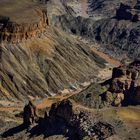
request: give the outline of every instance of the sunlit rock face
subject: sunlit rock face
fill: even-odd
[[[15,43],[19,42],[23,40],[27,40],[27,39],[35,37],[39,37],[41,33],[42,33],[45,31],[47,24],[48,26],[47,10],[42,9],[41,5],[40,3],[40,8],[36,8],[37,4],[29,1],[26,1],[17,3],[17,1],[13,1],[12,5],[10,1],[3,1],[5,2],[1,2],[1,8],[0,13],[1,11],[0,20],[0,37],[1,41],[11,42]],[[6,5],[9,9],[7,10],[4,8],[2,8]],[[19,8],[14,8],[15,6]],[[8,7],[12,6],[11,7],[11,8]],[[30,7],[32,8],[27,8]],[[21,13],[20,11],[21,9]]]
[[[10,41],[14,43],[19,42],[22,40],[38,36],[45,31],[45,27],[47,26],[46,19],[45,13],[42,13],[41,17],[42,19],[37,23],[31,23],[31,24],[29,23],[17,24],[10,21],[9,20],[4,23],[6,21],[3,21],[3,17],[1,17],[2,21],[1,19],[2,23],[1,21],[2,27],[0,33],[0,37],[2,41]]]

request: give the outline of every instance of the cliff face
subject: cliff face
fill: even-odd
[[[107,90],[110,91],[106,93],[106,99],[111,99],[111,95],[112,97],[112,101],[110,101],[110,104],[117,106],[132,104],[136,105],[140,103],[139,85],[140,79],[140,62],[138,59],[128,66],[123,66],[118,68],[114,68],[113,70],[112,77],[112,82],[110,84],[110,88]],[[113,98],[113,94],[115,95]]]
[[[37,13],[40,19],[38,22],[34,23],[35,22],[31,23],[23,23],[19,24],[15,22],[10,21],[10,18],[6,17],[2,17],[1,15],[0,20],[0,26],[1,24],[0,31],[0,37],[1,41],[4,41],[16,43],[26,39],[26,40],[31,38],[34,37],[39,37],[41,33],[42,34],[45,31],[46,27],[48,24],[47,13],[46,11],[36,10]]]

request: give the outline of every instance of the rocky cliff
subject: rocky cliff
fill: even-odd
[[[131,104],[134,105],[140,104],[140,93],[139,89],[140,79],[140,61],[138,60],[137,60],[133,62],[133,63],[126,67],[122,67],[116,68],[113,70],[112,77],[112,81],[108,90],[109,92],[106,93],[106,100],[107,100],[113,105],[118,106]],[[113,94],[115,95],[113,98]],[[112,99],[111,97],[112,95]]]
[[[116,11],[120,6],[121,3],[123,3],[130,6],[131,7],[132,5],[132,7],[136,5],[137,1],[138,0],[111,0],[113,1],[107,0],[88,0],[89,5],[88,12],[91,18],[95,19],[93,20],[98,20],[104,18],[110,18],[115,16],[116,15]]]
[[[37,14],[39,17],[40,18],[38,22],[29,23],[27,22],[28,23],[23,23],[19,24],[15,22],[9,20],[11,19],[8,17],[1,16],[0,19],[0,37],[1,41],[13,42],[14,43],[21,42],[19,41],[30,39],[28,38],[38,37],[45,31],[46,27],[48,24],[47,13],[46,11],[36,10]]]
[[[19,126],[13,127],[5,131],[0,135],[2,139],[14,139],[14,140],[18,138],[23,139],[52,139],[50,138],[56,139],[60,139],[64,140],[64,139],[68,138],[72,140],[98,139],[127,139],[132,138],[137,140],[139,137],[139,128],[135,129],[138,126],[133,123],[138,123],[139,117],[139,108],[135,108],[135,112],[133,112],[133,108],[132,107],[128,108],[109,108],[100,110],[90,109],[76,103],[71,100],[62,100],[62,101],[54,103],[50,108],[51,109],[38,110],[30,100],[29,104],[25,105],[23,113],[21,113],[15,116],[19,116],[22,117],[17,119],[24,119],[23,123],[22,125],[22,121]],[[37,117],[35,112],[42,112],[42,116],[41,117]],[[134,117],[131,121],[131,126],[127,125],[130,123],[128,118],[132,117],[133,115]],[[125,113],[128,115],[127,117],[123,114]],[[4,128],[3,124],[1,124],[3,129]]]

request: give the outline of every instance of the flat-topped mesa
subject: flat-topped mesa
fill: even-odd
[[[38,37],[45,31],[46,27],[48,24],[47,13],[46,11],[36,10],[38,17],[39,15],[39,20],[35,22],[19,23],[14,22],[9,19],[11,18],[1,16],[0,19],[0,40],[2,41],[6,41],[16,43],[21,41],[25,39],[29,39],[33,37]]]

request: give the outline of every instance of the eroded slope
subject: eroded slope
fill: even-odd
[[[93,53],[83,44],[68,36],[64,33],[60,33],[60,31],[51,29],[48,28],[46,32],[41,39],[37,38],[34,41],[33,39],[17,44],[5,43],[1,43],[1,81],[2,91],[4,91],[5,95],[11,95],[7,98],[17,97],[21,99],[26,98],[27,95],[37,96],[41,95],[42,96],[49,95],[48,90],[52,91],[56,93],[60,90],[62,90],[67,87],[68,88],[70,83],[77,81],[81,82],[92,79],[98,73],[98,69],[103,66],[97,63],[96,61],[99,57]],[[0,95],[5,98],[4,94]],[[101,61],[105,61],[102,58]]]

